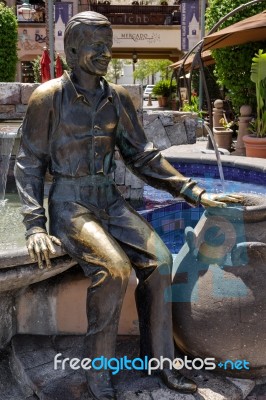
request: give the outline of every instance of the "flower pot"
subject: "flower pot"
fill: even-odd
[[[214,138],[218,147],[220,148],[227,149],[229,152],[231,149],[232,139],[232,135],[233,131],[230,129],[226,129],[222,127],[215,127],[213,128]]]
[[[244,137],[243,135],[243,140],[246,150],[246,156],[251,157],[266,158],[266,138],[260,138],[253,136],[249,135],[245,135]]]
[[[171,107],[173,111],[176,111],[177,109],[177,100],[176,99],[172,99],[171,102]]]
[[[248,360],[250,369],[242,369],[217,367],[215,371],[236,377],[246,377],[253,378],[266,375],[266,355],[265,351],[266,331],[266,293],[265,289],[266,273],[266,197],[251,195],[244,195],[244,206],[229,206],[225,208],[208,208],[194,229],[186,228],[186,242],[176,257],[174,263],[174,276],[172,290],[174,337],[178,348],[191,357],[214,357],[217,363],[223,363],[227,360]]]

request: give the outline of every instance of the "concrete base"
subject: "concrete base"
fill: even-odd
[[[86,304],[87,290],[91,284],[91,280],[85,277],[83,272],[79,266],[75,266],[71,270],[50,279],[29,286],[24,289],[17,298],[16,304],[17,326],[16,332],[20,334],[54,335],[67,334],[72,334],[77,335],[87,333],[87,327]],[[138,326],[138,318],[135,303],[134,293],[137,283],[135,273],[132,271],[123,304],[119,326],[119,334],[126,335],[136,335],[139,333]]]

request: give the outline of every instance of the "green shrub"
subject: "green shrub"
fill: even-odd
[[[250,71],[252,58],[255,52],[266,47],[266,42],[255,42],[242,45],[212,50],[212,54],[216,62],[215,73],[220,85],[225,87],[228,96],[231,101],[235,111],[238,113],[242,104],[250,104],[254,109],[256,104],[254,84],[250,80]],[[244,0],[215,0],[210,0],[206,13],[206,25],[209,30],[218,22],[218,20],[237,7],[247,2]],[[232,16],[219,27],[219,30],[258,13],[265,9],[265,1],[248,7]]]
[[[176,87],[174,83],[173,82],[171,86],[171,81],[169,80],[161,80],[156,83],[153,89],[153,93],[157,96],[169,97],[171,94],[172,93],[176,91]]]
[[[13,8],[8,7],[1,3],[0,4],[0,82],[11,82],[15,80],[16,70],[16,65],[18,60],[17,53],[18,30],[18,26],[17,19],[12,9]]]

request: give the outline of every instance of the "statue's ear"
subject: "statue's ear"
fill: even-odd
[[[185,230],[185,238],[189,248],[190,252],[193,252],[195,250],[196,244],[196,236],[192,227],[187,227]]]

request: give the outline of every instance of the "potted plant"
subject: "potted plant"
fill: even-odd
[[[161,80],[156,83],[153,89],[153,93],[157,96],[159,105],[161,107],[166,107],[167,105],[168,99],[171,94],[174,90],[174,88],[175,87],[171,86],[171,81],[169,80]]]
[[[232,135],[233,131],[231,128],[234,123],[234,121],[228,122],[225,116],[218,121],[222,125],[218,127],[213,127],[213,130],[214,138],[218,147],[223,149],[227,149],[229,151],[231,150],[232,142]]]
[[[252,134],[244,136],[243,139],[246,149],[246,155],[252,157],[266,158],[266,53],[261,48],[256,55],[252,58],[251,75],[251,81],[255,83],[256,87],[256,101],[257,103],[256,118],[251,124],[251,129]]]

